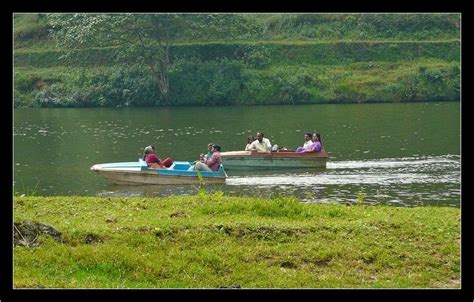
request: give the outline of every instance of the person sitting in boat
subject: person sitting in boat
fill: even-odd
[[[214,143],[209,143],[208,146],[208,153],[206,154],[201,153],[200,156],[200,160],[202,163],[204,159],[208,159],[211,158],[213,152],[212,151],[212,150]]]
[[[312,151],[315,152],[319,152],[321,151],[323,147],[322,146],[321,136],[319,132],[315,132],[313,135],[313,146]]]
[[[245,150],[249,150],[248,149],[251,143],[255,140],[254,136],[249,136],[247,140],[247,144],[245,148]]]
[[[256,135],[256,137],[257,139],[250,144],[246,149],[246,151],[252,150],[256,150],[259,152],[271,152],[272,145],[271,144],[269,140],[270,139],[264,138],[264,134],[260,132],[259,131]]]
[[[300,146],[294,151],[298,153],[309,152],[313,152],[314,143],[312,139],[313,139],[313,135],[312,134],[308,132],[309,133],[305,133],[305,138],[304,136],[305,142],[303,146]]]
[[[165,158],[167,159],[162,160],[156,155],[156,151],[155,146],[151,145],[144,148],[144,155],[143,159],[147,164],[149,168],[167,168],[171,166],[173,162],[173,160],[169,157]]]
[[[218,144],[213,144],[212,149],[212,154],[210,158],[202,158],[202,161],[197,161],[194,166],[189,169],[190,170],[211,171],[216,171],[218,170],[221,163],[222,163],[220,154],[221,148]]]

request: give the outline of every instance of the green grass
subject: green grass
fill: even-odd
[[[236,35],[231,37],[227,34],[214,35],[203,31],[198,37],[185,32],[180,33],[178,43],[227,43],[235,41],[258,43],[262,41],[293,44],[344,41],[426,41],[459,40],[460,30],[460,14],[455,14],[318,14],[241,14],[249,23],[237,33],[237,24],[229,23],[227,31],[233,31]],[[54,44],[47,36],[47,19],[44,14],[15,14],[14,23],[15,49],[22,49],[51,48]]]
[[[245,288],[460,288],[460,210],[454,208],[432,207],[403,208],[384,206],[349,206],[333,204],[307,204],[291,198],[269,198],[226,197],[220,194],[159,198],[105,198],[70,196],[66,197],[14,197],[14,221],[33,220],[52,225],[62,232],[64,243],[59,243],[46,236],[40,236],[41,245],[36,248],[14,247],[14,288],[48,287],[63,288],[215,288],[237,284]],[[86,244],[84,239],[92,234],[101,238],[102,242]]]
[[[244,68],[240,77],[243,85],[241,89],[232,94],[234,104],[254,104],[285,103],[285,96],[282,92],[284,87],[290,87],[295,95],[296,103],[370,102],[443,101],[451,101],[459,99],[459,63],[436,59],[422,58],[408,62],[386,62],[382,61],[362,62],[355,62],[342,65],[319,64],[273,65],[258,69]],[[19,107],[26,107],[35,106],[35,96],[45,87],[57,83],[69,88],[82,87],[82,91],[90,91],[89,86],[97,82],[94,78],[101,77],[110,77],[116,69],[105,67],[90,68],[57,66],[48,68],[15,67],[15,105]],[[205,93],[204,88],[172,82],[171,89],[185,85],[179,91],[180,95],[176,100],[181,104],[193,104],[197,102],[197,92]],[[297,91],[303,89],[307,94],[298,99]],[[116,87],[123,90],[128,87]]]
[[[46,20],[45,19],[42,23],[41,20],[38,14],[16,14],[14,17],[14,32],[18,34],[18,33],[22,33],[34,31],[39,27],[42,25],[46,24]]]
[[[171,49],[171,53],[174,58],[196,58],[206,61],[222,58],[241,60],[245,60],[244,54],[250,52],[260,52],[265,51],[266,60],[275,65],[286,64],[323,64],[340,66],[349,63],[358,62],[379,61],[392,62],[417,60],[425,58],[438,59],[449,61],[460,61],[460,40],[454,41],[439,41],[429,42],[419,41],[413,42],[409,41],[399,42],[369,42],[365,41],[357,42],[340,41],[329,43],[302,43],[296,42],[288,43],[276,42],[266,43],[262,42],[258,43],[224,43],[218,42],[183,44],[176,44]],[[76,50],[76,54],[67,61],[59,59],[65,52],[59,49],[41,49],[15,50],[15,67],[34,67],[39,68],[59,66],[112,66],[116,64],[125,64],[130,62],[116,59],[119,48],[115,47],[106,47],[104,48],[88,48]]]

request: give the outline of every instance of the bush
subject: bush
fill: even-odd
[[[239,61],[223,59],[218,61],[202,61],[194,59],[195,60],[183,60],[175,62],[175,66],[170,75],[170,95],[172,102],[178,104],[199,104],[222,105],[232,104],[241,92],[245,78],[242,74],[243,63]]]
[[[352,86],[349,84],[341,84],[337,86],[336,87],[334,91],[335,95],[335,101],[344,103],[351,102],[355,102],[362,103],[367,101],[367,97],[366,93],[357,88]]]
[[[381,98],[385,98],[383,99],[390,102],[401,102],[405,100],[404,88],[403,84],[396,82],[394,83],[390,83],[384,86],[381,91]]]
[[[14,89],[23,92],[30,92],[34,90],[35,86],[35,84],[41,80],[37,75],[25,74],[19,72],[15,73],[14,84]]]
[[[103,92],[99,97],[101,103],[106,105],[125,106],[149,106],[160,103],[162,99],[160,95],[159,89],[154,78],[148,72],[141,70],[131,70],[124,68],[117,68],[109,77],[100,76],[96,77],[98,86],[102,87]]]
[[[244,62],[236,60],[203,61],[196,59],[175,61],[169,75],[170,89],[168,103],[163,102],[155,79],[147,69],[116,67],[105,69],[56,69],[35,71],[20,69],[15,73],[15,86],[14,103],[15,107],[80,107],[89,106],[114,107],[168,105],[220,105],[243,104],[299,104],[329,102],[365,102],[380,101],[391,102],[460,100],[460,70],[458,64],[433,61],[414,62],[414,66],[380,62],[362,62],[340,67],[304,64],[300,66],[286,65],[264,69],[248,69]]]
[[[37,94],[35,98],[36,105],[42,107],[83,107],[98,106],[109,107],[114,106],[118,107],[129,106],[149,106],[160,103],[160,98],[159,91],[153,78],[145,71],[121,68],[118,68],[111,71],[95,73],[88,73],[81,71],[73,76],[65,83],[53,83],[42,88]]]
[[[39,107],[71,107],[76,106],[79,101],[77,98],[79,96],[77,93],[73,94],[72,92],[67,90],[62,84],[54,84],[47,87],[36,94],[35,100]]]
[[[449,100],[458,100],[460,96],[459,91],[459,74],[456,74],[456,71],[452,69],[450,70],[446,68],[423,68],[408,74],[401,77],[397,80],[403,88],[404,101],[413,101],[440,100],[444,101]]]
[[[431,69],[426,72],[426,76],[425,74],[427,80],[432,83],[438,83],[442,82],[443,74],[443,73],[441,70],[437,69]]]
[[[300,87],[296,85],[293,83],[289,83],[289,84],[285,86],[281,86],[280,89],[279,94],[277,98],[280,101],[284,104],[292,104],[303,103],[308,102],[309,97],[310,99],[310,94],[308,93],[304,87]]]
[[[307,90],[306,86],[312,83],[313,79],[310,75],[306,73],[296,72],[289,70],[282,69],[278,71],[271,76],[272,86],[275,88],[274,93],[271,98],[275,101],[279,103],[288,104],[297,104],[308,103],[311,98],[310,94]]]
[[[260,69],[266,67],[270,64],[271,60],[271,54],[269,49],[265,46],[259,46],[257,47],[250,47],[246,49],[242,59],[249,67],[254,68]]]

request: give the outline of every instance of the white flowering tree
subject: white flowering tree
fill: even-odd
[[[96,14],[85,13],[75,14],[60,14],[52,13],[47,15],[51,27],[50,35],[56,40],[57,46],[65,50],[66,57],[72,55],[79,48],[102,47],[115,47],[121,58],[131,65],[145,66],[153,75],[164,101],[168,102],[169,84],[169,70],[172,63],[170,59],[170,45],[184,35],[188,38],[208,36],[217,33],[228,38],[232,36],[235,30],[239,30],[244,23],[241,16],[234,14],[187,14],[179,13],[139,14]]]

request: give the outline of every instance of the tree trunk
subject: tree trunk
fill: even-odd
[[[166,104],[168,104],[169,100],[169,79],[168,75],[169,61],[169,46],[165,46],[165,52],[164,57],[159,63],[159,72],[157,76],[157,83],[159,87],[161,95]]]
[[[160,93],[166,103],[168,103],[169,99],[168,95],[169,89],[169,80],[168,76],[167,67],[164,67],[161,63],[160,65],[160,69],[159,73],[157,77],[157,83],[159,87],[160,91]]]

